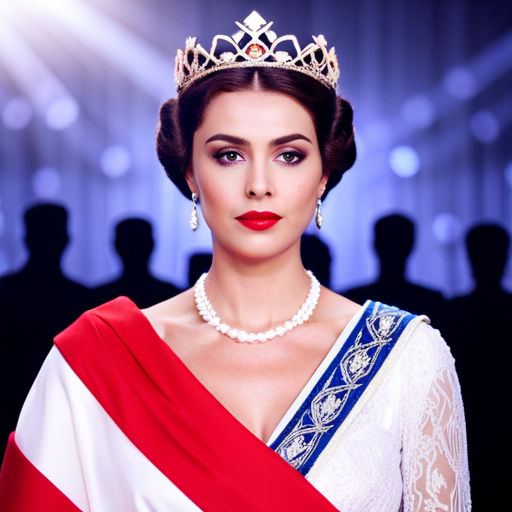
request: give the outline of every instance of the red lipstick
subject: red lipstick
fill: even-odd
[[[274,226],[282,217],[272,212],[265,211],[261,212],[255,211],[249,211],[241,215],[236,218],[241,224],[250,229],[257,231],[261,231],[266,230]]]

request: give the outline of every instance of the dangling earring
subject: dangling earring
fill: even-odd
[[[316,225],[318,229],[321,229],[323,221],[323,218],[321,214],[321,198],[318,198],[317,203],[315,219]]]
[[[197,207],[197,202],[198,196],[196,193],[192,193],[193,209],[191,213],[190,222],[190,226],[193,231],[194,231],[198,228],[199,222],[198,224]]]

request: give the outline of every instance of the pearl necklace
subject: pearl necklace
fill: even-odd
[[[228,336],[234,340],[241,343],[263,343],[277,336],[282,336],[298,325],[301,325],[309,319],[318,302],[320,294],[320,284],[311,271],[306,271],[311,280],[310,290],[306,299],[297,313],[291,320],[276,328],[265,332],[255,333],[248,333],[245,331],[232,328],[227,324],[222,322],[211,305],[206,294],[204,283],[208,273],[203,273],[195,285],[194,293],[196,306],[200,315],[206,323],[214,327],[221,333]]]

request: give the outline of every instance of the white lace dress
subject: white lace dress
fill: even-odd
[[[438,332],[423,322],[417,328],[388,375],[350,425],[333,454],[320,473],[308,480],[342,512],[466,512],[471,510],[465,424],[461,395],[451,352]],[[285,425],[296,408],[292,406],[281,423]],[[295,401],[298,405],[309,391],[308,386]],[[272,441],[280,430],[279,425],[274,435]]]

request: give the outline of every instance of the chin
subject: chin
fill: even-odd
[[[237,236],[235,240],[231,239],[227,240],[222,237],[216,237],[222,252],[226,251],[233,257],[254,262],[271,259],[280,255],[286,252],[293,247],[296,243],[300,243],[300,238],[291,240],[285,240],[282,234],[269,236],[260,232],[256,235],[251,233],[250,236]],[[269,231],[268,235],[272,234]]]

